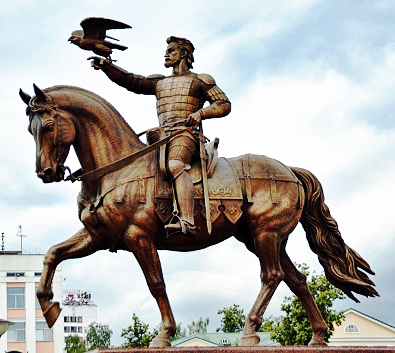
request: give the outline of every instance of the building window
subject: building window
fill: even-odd
[[[70,333],[70,326],[64,326],[64,332],[68,333],[69,331]]]
[[[84,322],[82,321],[82,317],[80,316],[77,317],[77,322],[80,323]]]
[[[64,322],[70,322],[70,317],[68,316],[64,316]]]
[[[41,272],[35,272],[34,274],[36,277],[40,277],[41,276]]]
[[[25,307],[25,288],[7,288],[7,309],[24,309]]]
[[[7,338],[8,342],[25,342],[25,323],[23,322],[17,322],[10,326],[7,332]]]
[[[76,333],[77,333],[77,327],[73,326],[71,328],[71,332]]]
[[[77,320],[76,316],[71,316],[71,322],[77,322]]]
[[[359,327],[355,324],[351,324],[353,323],[349,324],[345,327],[344,332],[347,333],[360,333],[360,331]]]
[[[83,333],[83,327],[79,326],[78,329],[78,333]]]
[[[46,322],[36,322],[36,341],[53,341],[53,330],[49,328]]]
[[[225,346],[229,346],[231,344],[228,338],[222,338],[221,341],[221,345]]]
[[[25,276],[25,273],[23,272],[17,272],[15,273],[7,272],[7,277],[21,277]]]

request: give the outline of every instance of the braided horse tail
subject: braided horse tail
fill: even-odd
[[[311,250],[318,255],[319,261],[323,267],[327,278],[329,282],[341,290],[349,297],[358,303],[360,301],[351,293],[354,292],[368,297],[380,296],[374,288],[374,284],[365,273],[359,270],[359,268],[370,274],[375,275],[368,263],[356,252],[347,246],[342,238],[336,222],[332,217],[328,208],[324,201],[324,196],[322,186],[316,177],[308,171],[300,168],[291,168],[293,172],[302,183],[305,191],[305,203],[302,215],[300,221],[305,231]]]

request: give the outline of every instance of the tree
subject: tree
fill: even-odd
[[[197,333],[207,333],[207,327],[209,323],[209,318],[202,319],[204,318],[200,317],[197,321],[192,320],[190,324],[187,325],[189,331],[189,335],[191,335]]]
[[[67,337],[65,341],[65,349],[67,353],[82,353],[86,352],[86,349],[83,340],[82,340],[76,335],[71,335]]]
[[[86,339],[86,345],[90,351],[91,350],[102,348],[109,348],[111,343],[111,336],[113,333],[111,329],[109,328],[108,324],[104,324],[93,322],[88,327]]]
[[[300,301],[295,295],[291,297],[285,297],[280,309],[286,314],[279,318],[269,318],[264,321],[262,327],[266,331],[274,332],[271,338],[282,345],[307,345],[312,337],[312,332],[310,323]],[[323,274],[317,275],[313,274],[307,284],[328,328],[328,332],[325,336],[325,342],[328,342],[330,337],[333,333],[334,329],[334,324],[340,325],[344,318],[343,312],[337,312],[332,309],[333,303],[336,299],[344,299],[345,297],[342,291],[330,284]],[[309,268],[306,264],[300,265],[296,264],[299,270],[307,276],[310,275]]]
[[[181,323],[176,325],[176,331],[175,335],[169,338],[170,342],[186,337],[186,329],[184,328],[182,328]],[[154,337],[156,337],[159,333],[162,327],[162,326],[160,323],[158,326],[154,328],[152,335]]]
[[[176,334],[172,337],[170,337],[170,340],[171,342],[182,338],[185,337],[186,337],[186,329],[181,327],[181,323],[176,325]]]
[[[234,305],[228,308],[224,308],[218,311],[218,314],[223,314],[223,318],[221,320],[221,327],[216,329],[217,332],[221,331],[224,332],[240,332],[243,330],[245,323],[245,317],[243,309],[239,309],[239,305],[233,304]]]
[[[126,329],[122,329],[121,333],[121,337],[125,338],[125,342],[121,347],[148,347],[150,343],[156,335],[154,329],[154,333],[152,334],[148,331],[149,325],[140,320],[134,313],[132,318],[133,322],[131,326],[130,324]]]

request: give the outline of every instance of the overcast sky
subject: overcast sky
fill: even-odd
[[[174,0],[118,1],[114,0],[88,1],[26,0],[2,2],[0,17],[1,78],[0,93],[0,232],[5,232],[5,250],[19,250],[21,241],[16,235],[20,224],[24,235],[23,248],[24,253],[45,253],[51,245],[67,239],[81,227],[77,214],[76,199],[80,185],[64,183],[44,184],[35,175],[35,144],[26,127],[25,105],[18,96],[19,87],[33,95],[33,82],[42,88],[63,84],[77,86],[93,91],[114,105],[137,133],[157,125],[154,97],[135,95],[109,81],[103,73],[92,69],[87,58],[92,54],[66,42],[72,31],[80,28],[79,23],[84,17],[105,17],[128,23],[133,29],[112,31],[108,34],[119,39],[130,49],[113,55],[119,66],[138,74],[171,74],[163,65],[167,37],[172,35],[189,38],[196,48],[194,72],[211,74],[232,102],[232,112],[227,118],[204,122],[205,133],[209,138],[220,137],[219,154],[227,158],[247,153],[264,154],[291,166],[303,167],[313,172],[322,183],[328,205],[347,244],[360,253],[371,264],[380,298],[360,298],[361,304],[346,300],[338,302],[337,309],[353,308],[395,326],[394,276],[395,224],[394,220],[395,174],[395,39],[395,5],[393,1],[344,0],[234,1],[186,1]],[[243,245],[232,239],[209,249],[185,254],[164,251],[160,253],[168,292],[176,320],[184,325],[201,316],[210,318],[209,332],[220,326],[218,310],[236,303],[248,313],[260,287],[258,260]],[[64,289],[89,289],[98,307],[98,321],[108,323],[113,330],[113,345],[121,344],[120,329],[129,326],[133,312],[152,328],[160,322],[159,310],[150,295],[140,268],[131,253],[101,252],[84,259],[70,260],[63,264]],[[310,251],[303,231],[299,225],[290,238],[287,249],[292,260],[306,263],[319,274],[322,270],[315,255]],[[266,315],[279,315],[281,301],[291,292],[281,284],[269,306]],[[72,152],[66,164],[74,170],[80,165]]]

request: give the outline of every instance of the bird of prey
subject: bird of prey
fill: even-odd
[[[132,28],[132,27],[124,23],[109,19],[103,18],[97,18],[91,17],[83,19],[80,24],[83,30],[79,30],[73,31],[69,39],[68,39],[71,43],[76,45],[85,50],[90,50],[99,55],[111,60],[110,56],[113,50],[111,49],[116,49],[124,51],[128,47],[105,40],[107,38],[119,41],[117,39],[106,35],[106,30],[113,29],[121,29]]]

